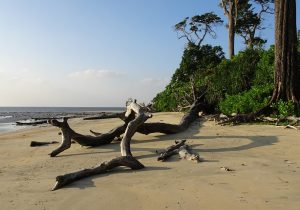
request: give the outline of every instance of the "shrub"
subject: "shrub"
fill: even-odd
[[[239,94],[234,95],[230,95],[226,94],[226,96],[225,100],[220,102],[219,107],[220,111],[225,114],[229,115],[233,113],[242,113],[242,114],[254,112],[266,106],[270,98],[271,93],[273,88],[270,84],[265,86],[253,86],[249,91],[245,91]]]
[[[277,117],[282,118],[289,117],[287,116],[292,116],[296,114],[295,109],[295,103],[294,105],[293,101],[287,101],[279,100],[279,101],[273,104],[272,103],[272,107],[277,109],[278,112]]]

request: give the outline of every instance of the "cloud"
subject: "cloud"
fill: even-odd
[[[163,87],[165,86],[169,83],[169,79],[163,78],[145,78],[141,80],[141,83],[144,85],[159,86],[163,86]]]
[[[117,71],[105,70],[87,69],[86,70],[74,72],[70,74],[69,73],[69,77],[74,78],[88,79],[95,78],[119,78],[124,76],[124,73],[118,72]]]

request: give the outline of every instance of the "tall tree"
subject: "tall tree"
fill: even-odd
[[[224,11],[224,15],[227,16],[228,20],[228,25],[227,23],[228,31],[229,51],[228,51],[230,60],[234,55],[234,51],[235,35],[235,27],[237,22],[238,12],[237,12],[238,10],[239,0],[221,0],[221,2],[220,6],[222,7]]]
[[[213,26],[215,26],[223,23],[223,22],[219,16],[212,12],[208,13],[207,13],[200,15],[196,15],[192,17],[191,18],[187,17],[182,21],[178,23],[174,26],[174,29],[177,33],[179,39],[184,38],[188,40],[189,44],[191,44],[195,45],[199,47],[202,43],[205,38],[208,34],[215,39],[216,35],[216,34],[214,30],[213,31]]]
[[[236,25],[236,33],[241,36],[244,40],[244,42],[247,46],[248,48],[252,48],[255,46],[260,46],[266,42],[267,41],[258,36],[255,35],[258,30],[262,30],[266,28],[263,27],[263,17],[266,13],[270,14],[274,14],[274,10],[273,6],[274,0],[253,0],[251,1],[246,1],[241,5],[240,6],[238,13],[238,17]]]
[[[280,99],[287,101],[290,100],[297,104],[299,110],[300,88],[300,71],[297,67],[297,42],[296,19],[296,0],[275,0],[275,79],[275,84],[273,93],[271,101],[274,102]]]

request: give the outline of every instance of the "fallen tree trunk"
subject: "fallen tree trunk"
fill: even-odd
[[[100,164],[100,165],[93,168],[88,169],[84,169],[79,171],[62,175],[56,177],[56,182],[53,188],[52,189],[53,191],[62,188],[62,187],[81,179],[91,176],[108,172],[117,167],[121,166],[125,166],[131,168],[132,170],[136,170],[144,168],[144,165],[138,161],[138,160],[131,156],[120,156],[122,157],[117,157],[109,161],[104,162]]]
[[[140,117],[138,112],[133,111],[127,112],[131,114],[127,115],[118,116],[124,120],[124,124],[113,129],[107,133],[100,134],[94,131],[90,131],[96,136],[83,135],[76,132],[71,128],[67,122],[67,118],[63,118],[63,122],[60,122],[55,119],[47,121],[52,125],[60,128],[62,133],[62,141],[61,145],[57,149],[50,153],[50,156],[53,157],[57,155],[71,146],[71,139],[75,140],[78,143],[83,146],[89,146],[93,147],[111,143],[115,138],[119,138],[122,134],[126,132],[127,125],[131,121],[137,116],[135,125],[139,125],[133,129],[138,132],[147,135],[151,133],[156,133],[173,134],[177,133],[182,132],[188,128],[192,122],[199,118],[199,112],[206,109],[206,105],[202,101],[202,97],[199,97],[193,104],[190,109],[182,118],[179,124],[157,123],[144,123],[148,118],[141,114]],[[126,153],[129,154],[128,150]],[[148,110],[145,106],[144,108]]]
[[[51,120],[48,122],[52,125],[60,128],[62,133],[62,142],[60,146],[49,154],[51,155],[49,156],[53,157],[57,155],[71,146],[71,139],[72,139],[78,143],[83,146],[98,146],[111,143],[115,138],[115,137],[119,137],[122,133],[123,134],[127,126],[128,122],[125,122],[124,124],[113,129],[107,133],[102,134],[97,136],[92,136],[84,135],[77,133],[73,130],[72,130],[67,122],[67,118],[64,118],[62,123],[56,120]]]
[[[115,118],[119,118],[123,116],[124,114],[124,112],[118,113],[105,113],[105,112],[97,116],[86,117],[82,119],[85,120],[91,120],[104,119]]]
[[[47,145],[52,144],[56,144],[60,143],[56,141],[46,142],[31,141],[30,146],[30,147],[34,147]]]

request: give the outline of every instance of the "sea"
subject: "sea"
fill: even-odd
[[[24,128],[27,126],[17,126],[16,123],[18,121],[20,122],[45,119],[50,118],[56,118],[72,116],[80,117],[93,116],[102,113],[122,112],[126,109],[123,107],[0,107],[0,132],[8,132]]]

